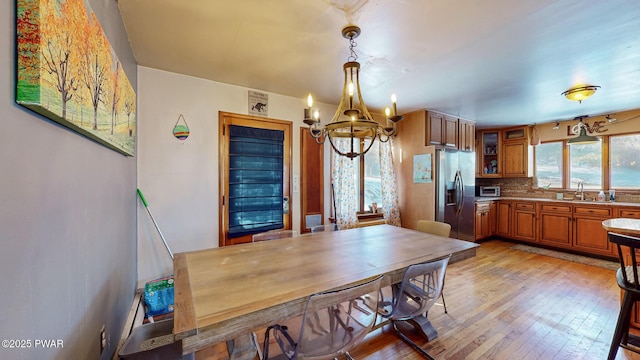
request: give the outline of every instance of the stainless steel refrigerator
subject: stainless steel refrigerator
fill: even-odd
[[[434,162],[435,168],[435,220],[451,224],[451,232],[450,237],[469,241],[475,241],[475,211],[474,207],[475,199],[475,153],[446,149],[436,149]]]

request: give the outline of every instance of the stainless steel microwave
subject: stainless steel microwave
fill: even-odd
[[[499,197],[500,195],[500,187],[498,186],[480,186],[479,195],[479,196],[488,197]]]

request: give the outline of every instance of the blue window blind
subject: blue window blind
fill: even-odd
[[[272,130],[230,125],[229,130],[229,199],[228,203],[229,215],[229,239],[284,227],[283,218],[283,157],[284,131]]]

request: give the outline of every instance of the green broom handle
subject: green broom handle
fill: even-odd
[[[138,194],[146,209],[147,207],[148,209],[148,205],[144,196],[139,188],[138,187],[137,192]]]
[[[137,192],[145,207],[147,211],[150,216],[152,221],[158,232],[163,242],[165,247],[169,254],[172,260],[174,259],[174,256],[167,243],[164,237],[149,208],[145,198],[140,189],[138,187]]]

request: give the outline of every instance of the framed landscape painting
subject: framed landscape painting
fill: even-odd
[[[133,156],[135,152],[136,122],[136,94],[88,2],[84,0],[17,0],[17,78],[16,99],[17,103],[123,154]]]

